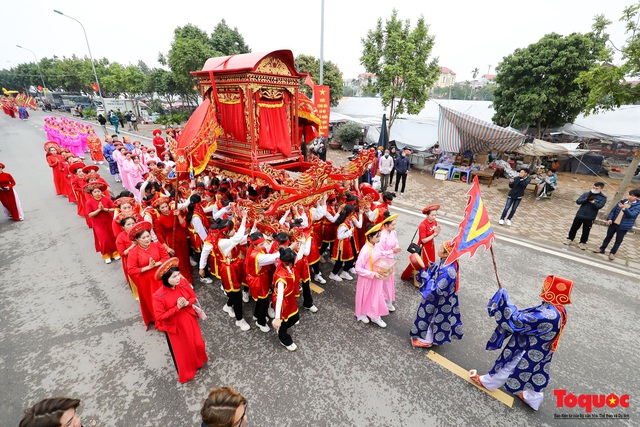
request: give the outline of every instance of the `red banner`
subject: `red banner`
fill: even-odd
[[[320,135],[324,137],[328,137],[329,131],[330,107],[330,90],[329,86],[321,86],[317,85],[313,88],[314,90],[314,102],[318,111],[318,116],[321,122],[319,127],[319,131]]]
[[[99,87],[98,84],[90,84],[90,85],[95,92],[98,92],[99,91]]]

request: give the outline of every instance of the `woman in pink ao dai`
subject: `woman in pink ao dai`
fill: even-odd
[[[385,301],[383,290],[383,276],[375,271],[375,263],[382,257],[377,244],[380,240],[380,233],[381,223],[369,228],[365,235],[367,240],[365,245],[361,249],[355,265],[355,269],[358,275],[355,300],[355,313],[357,320],[367,324],[370,320],[374,323],[383,328],[387,326],[381,317],[390,314]]]

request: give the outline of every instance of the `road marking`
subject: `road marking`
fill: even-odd
[[[316,283],[310,282],[310,289],[317,293],[318,294],[320,294],[324,292],[324,289],[315,284]]]
[[[497,240],[505,241],[517,245],[541,252],[549,254],[572,261],[629,277],[637,278],[637,273],[630,271],[622,270],[611,265],[592,260],[586,259],[563,252],[555,250],[549,247],[543,247],[538,245],[512,238],[498,232],[496,235]],[[420,213],[395,206],[390,207],[395,210],[422,218],[425,216]],[[457,228],[459,224],[450,220],[438,218],[438,222],[456,227]]]
[[[432,350],[427,353],[426,357],[442,366],[463,379],[507,406],[511,408],[515,399],[510,395],[498,389],[491,391],[477,385],[477,384],[470,380],[469,371],[459,366]]]

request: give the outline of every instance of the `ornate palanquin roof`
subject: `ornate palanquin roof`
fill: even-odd
[[[269,52],[258,52],[211,58],[206,61],[201,71],[197,71],[190,73],[195,76],[206,76],[211,72],[216,74],[225,73],[235,73],[248,72],[283,75],[300,78],[306,76],[297,72],[295,68],[293,53],[289,50],[277,50]]]

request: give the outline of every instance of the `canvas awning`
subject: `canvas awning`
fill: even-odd
[[[445,107],[440,106],[440,113],[438,125],[438,138],[441,151],[460,153],[470,151],[474,153],[495,151],[504,152],[513,151],[524,143],[525,137],[522,133],[495,125],[491,123]]]
[[[518,147],[515,151],[524,155],[537,156],[544,156],[568,154],[568,155],[579,156],[589,152],[589,150],[576,149],[580,143],[553,143],[535,138],[532,143],[527,143],[522,146]]]

